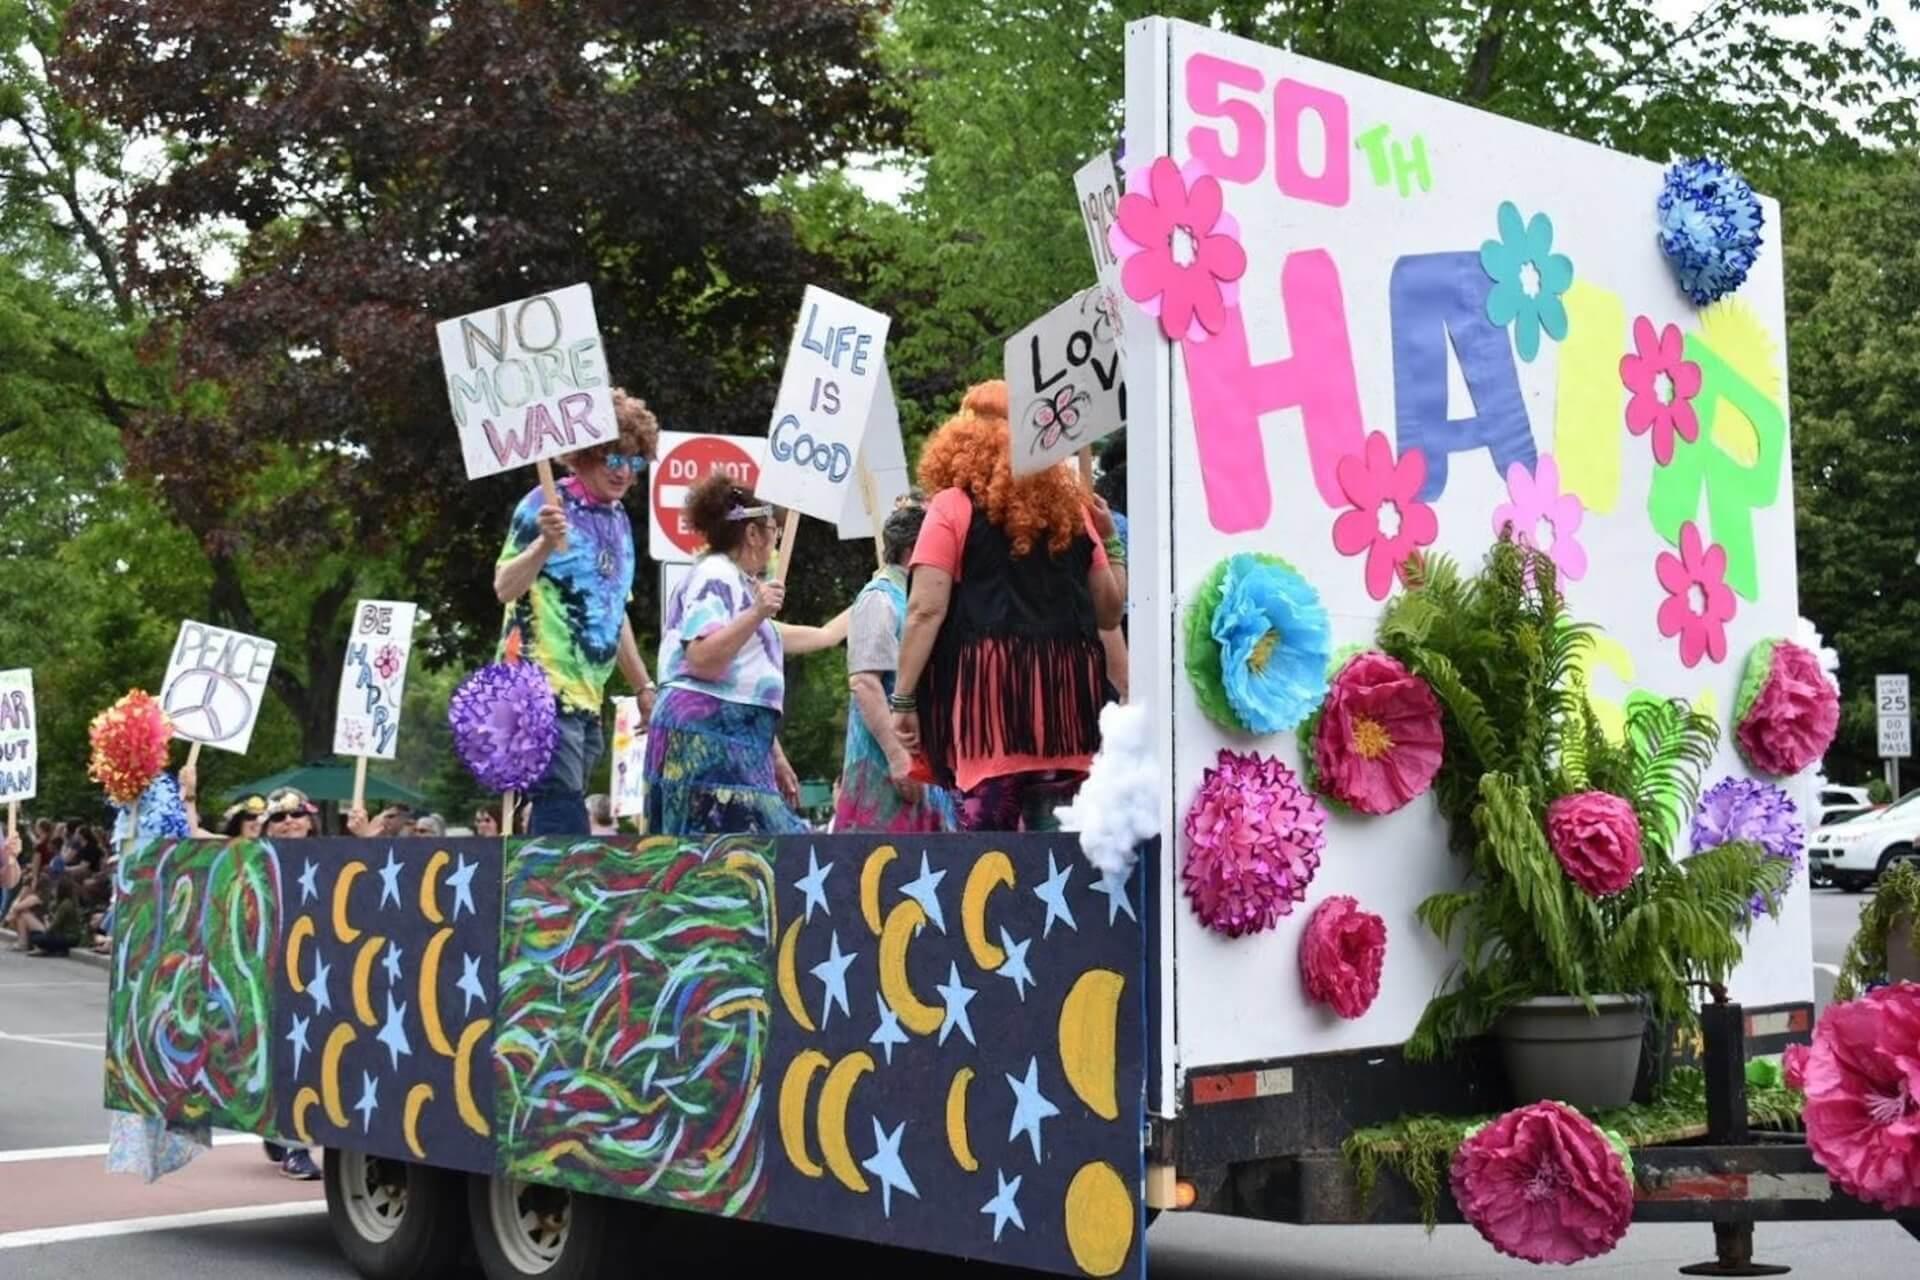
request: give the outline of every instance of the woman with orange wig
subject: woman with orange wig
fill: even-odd
[[[959,413],[928,441],[919,463],[919,482],[933,496],[911,560],[911,588],[891,704],[896,732],[908,750],[923,753],[936,780],[961,791],[960,827],[973,831],[1053,829],[1052,810],[1078,790],[1098,745],[1098,711],[1112,695],[1100,631],[1118,626],[1125,606],[1124,554],[1106,503],[1082,490],[1069,464],[1015,479],[1011,472],[1007,386],[994,380],[969,389]]]

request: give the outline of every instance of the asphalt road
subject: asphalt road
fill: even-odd
[[[315,1184],[291,1184],[262,1158],[257,1140],[234,1135],[182,1171],[148,1187],[136,1177],[106,1174],[102,1154],[107,1122],[101,1103],[100,1049],[105,1021],[105,973],[80,961],[35,960],[0,951],[0,1154],[0,1280],[37,1280],[50,1275],[254,1280],[260,1276],[343,1280],[352,1274],[334,1249]],[[1168,1215],[1150,1237],[1150,1272],[1155,1280],[1350,1280],[1418,1275],[1457,1278],[1539,1275],[1532,1266],[1496,1257],[1468,1227],[1443,1228],[1429,1238],[1417,1228],[1297,1228],[1206,1217]],[[904,1268],[925,1279],[961,1273],[961,1267],[826,1240],[682,1221],[634,1271],[671,1275],[696,1266],[728,1273],[759,1265],[790,1270],[798,1257],[854,1275]],[[1891,1222],[1763,1226],[1757,1231],[1756,1256],[1811,1276],[1846,1274],[1849,1280],[1909,1280],[1920,1272],[1920,1245]],[[1613,1254],[1572,1270],[1591,1275],[1656,1276],[1711,1256],[1708,1228],[1637,1226]],[[1823,1005],[1864,897],[1822,890],[1813,896],[1816,993]],[[992,1268],[965,1267],[966,1280],[992,1280]]]

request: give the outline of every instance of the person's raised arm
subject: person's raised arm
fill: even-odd
[[[497,565],[494,584],[497,599],[503,604],[510,603],[526,593],[536,579],[548,559],[566,540],[567,522],[563,508],[547,504],[540,508],[537,518],[539,536],[517,555]]]
[[[786,656],[796,656],[836,647],[846,641],[852,611],[849,607],[821,627],[782,623],[776,624],[782,640],[783,651]]]

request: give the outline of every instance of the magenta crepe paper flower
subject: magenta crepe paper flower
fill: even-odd
[[[1619,1154],[1592,1121],[1566,1105],[1547,1101],[1510,1111],[1469,1136],[1456,1151],[1450,1170],[1451,1189],[1464,1217],[1498,1252],[1531,1262],[1568,1264],[1605,1254],[1616,1246],[1630,1225],[1634,1202],[1634,1188]]]
[[[1839,717],[1839,698],[1815,654],[1796,644],[1783,640],[1772,643],[1768,670],[1751,705],[1739,713],[1735,739],[1745,759],[1759,772],[1782,777],[1794,776],[1822,758],[1836,735]]]
[[[1684,339],[1678,326],[1670,324],[1657,334],[1650,318],[1637,316],[1633,329],[1636,352],[1621,356],[1619,368],[1622,382],[1632,394],[1625,415],[1627,428],[1636,436],[1650,433],[1655,461],[1664,466],[1673,460],[1676,436],[1692,443],[1699,438],[1699,422],[1692,401],[1703,385],[1700,365],[1684,358]]]
[[[543,670],[532,662],[500,662],[481,667],[457,688],[448,707],[456,754],[482,785],[493,792],[526,791],[545,774],[551,761],[558,733],[556,700]]]
[[[1640,823],[1630,803],[1607,792],[1590,791],[1561,797],[1549,805],[1546,822],[1549,845],[1568,877],[1593,897],[1604,897],[1625,889],[1643,866]]]
[[[1804,1044],[1795,1044],[1787,1047],[1782,1056],[1782,1072],[1784,1080],[1790,1088],[1805,1092],[1805,1073],[1812,1046]]]
[[[1428,684],[1388,655],[1370,652],[1354,656],[1334,678],[1314,735],[1314,770],[1320,790],[1356,811],[1376,815],[1394,812],[1428,790],[1442,762],[1444,743],[1440,705]]]
[[[1353,1020],[1365,1014],[1379,994],[1387,931],[1381,916],[1361,911],[1355,898],[1337,894],[1320,903],[1311,916],[1301,943],[1300,960],[1303,982],[1310,1000],[1331,1007],[1340,1017]]]
[[[1286,765],[1274,758],[1221,750],[1215,767],[1207,771],[1185,823],[1189,847],[1183,869],[1184,886],[1198,916],[1209,927],[1234,938],[1271,927],[1304,899],[1306,889],[1318,867],[1324,843],[1325,811]]]
[[[1344,556],[1366,555],[1365,574],[1368,593],[1378,601],[1389,596],[1397,572],[1420,548],[1433,544],[1438,535],[1438,522],[1432,508],[1417,498],[1426,478],[1426,462],[1422,451],[1413,448],[1397,457],[1383,432],[1368,435],[1362,453],[1339,459],[1335,476],[1351,508],[1336,518],[1333,534],[1336,549]]]
[[[1920,1209],[1920,984],[1902,983],[1877,989],[1859,999],[1829,1006],[1821,1017],[1798,1073],[1806,1099],[1803,1116],[1812,1153],[1835,1183],[1852,1196],[1892,1211]]]
[[[1179,168],[1169,157],[1159,157],[1145,170],[1132,173],[1109,232],[1109,244],[1122,264],[1121,283],[1127,295],[1157,319],[1168,340],[1204,341],[1225,326],[1227,309],[1238,305],[1238,282],[1248,268],[1237,221],[1225,210],[1222,186],[1197,159]]]
[[[1516,542],[1549,556],[1562,578],[1572,581],[1586,576],[1589,558],[1577,536],[1585,510],[1579,496],[1562,491],[1557,463],[1551,454],[1540,454],[1532,472],[1522,462],[1511,463],[1507,473],[1509,501],[1496,507],[1493,516],[1494,535],[1499,536],[1511,525]]]
[[[1656,575],[1667,596],[1656,613],[1660,635],[1679,638],[1682,661],[1687,668],[1696,667],[1704,656],[1716,663],[1723,662],[1727,654],[1726,624],[1734,618],[1737,606],[1733,592],[1726,584],[1727,553],[1719,544],[1705,546],[1697,525],[1690,521],[1682,525],[1679,555],[1663,551],[1656,558]]]

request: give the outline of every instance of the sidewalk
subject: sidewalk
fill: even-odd
[[[104,971],[111,970],[111,957],[83,949],[74,949],[65,959],[76,961]],[[4,940],[3,946],[12,947],[17,943],[17,934],[12,930],[0,926],[0,939]]]

